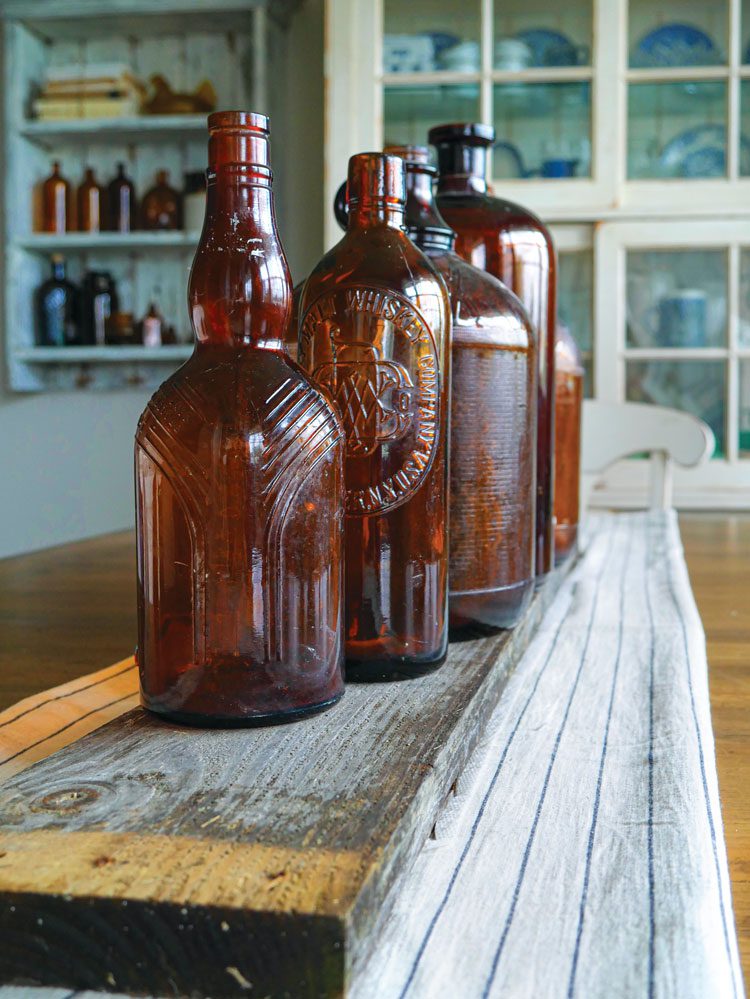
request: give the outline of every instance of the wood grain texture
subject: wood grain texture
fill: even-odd
[[[450,790],[460,775],[488,716],[559,584],[559,573],[537,595],[524,621],[513,631],[454,643],[446,665],[431,675],[403,683],[350,685],[340,706],[303,724],[255,730],[196,731],[166,724],[136,709],[5,783],[0,792],[0,929],[6,944],[0,951],[0,982],[160,993],[221,996],[237,995],[240,981],[252,983],[254,995],[338,996],[367,953],[393,888],[425,841]],[[122,941],[148,940],[148,951],[129,954]]]
[[[721,800],[741,961],[746,987],[750,986],[750,793],[750,612],[750,514],[727,515],[687,513],[680,516],[680,527],[693,591],[706,633],[711,705]]]

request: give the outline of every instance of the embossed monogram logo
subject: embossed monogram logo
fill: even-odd
[[[351,516],[378,514],[402,504],[420,487],[432,464],[440,433],[438,414],[441,378],[433,332],[414,303],[392,290],[375,287],[340,285],[319,298],[307,308],[301,325],[300,362],[318,383],[331,394],[340,413],[346,433],[346,469],[347,513]]]
[[[410,408],[415,386],[406,368],[396,360],[383,360],[377,347],[365,341],[344,342],[341,338],[341,330],[335,323],[329,326],[333,359],[323,363],[313,371],[313,378],[330,392],[337,404],[345,426],[348,454],[352,456],[369,456],[384,442],[400,440],[407,432],[412,419]]]

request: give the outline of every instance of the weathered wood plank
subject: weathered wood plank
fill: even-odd
[[[558,572],[536,597],[524,621],[512,632],[452,644],[448,662],[434,674],[406,682],[350,686],[337,709],[297,725],[252,730],[198,731],[165,724],[138,709],[8,781],[0,790],[0,983],[41,984],[134,993],[225,996],[243,994],[283,996],[337,996],[365,957],[393,890],[427,837],[504,687],[561,581]]]

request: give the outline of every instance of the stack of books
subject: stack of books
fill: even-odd
[[[33,102],[33,114],[39,120],[61,120],[83,118],[105,118],[131,116],[139,114],[146,87],[131,72],[127,65],[116,63],[93,63],[89,65],[49,68],[42,92]]]

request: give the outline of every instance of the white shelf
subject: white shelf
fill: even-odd
[[[191,249],[197,245],[200,234],[196,232],[170,231],[160,232],[137,231],[129,233],[110,232],[94,233],[78,233],[74,232],[62,234],[37,233],[18,238],[14,243],[18,248],[40,252],[63,252],[93,250],[134,250]]]
[[[83,138],[90,143],[97,142],[108,143],[115,140],[162,143],[167,136],[176,139],[205,138],[207,131],[207,114],[192,115],[144,115],[131,117],[74,119],[56,121],[30,120],[21,124],[18,130],[19,134],[46,147],[67,139]]]
[[[56,364],[65,363],[76,364],[94,362],[147,362],[168,363],[188,358],[193,352],[193,344],[178,344],[152,348],[137,346],[90,346],[48,347],[40,346],[14,351],[14,359],[28,363],[43,364]]]

